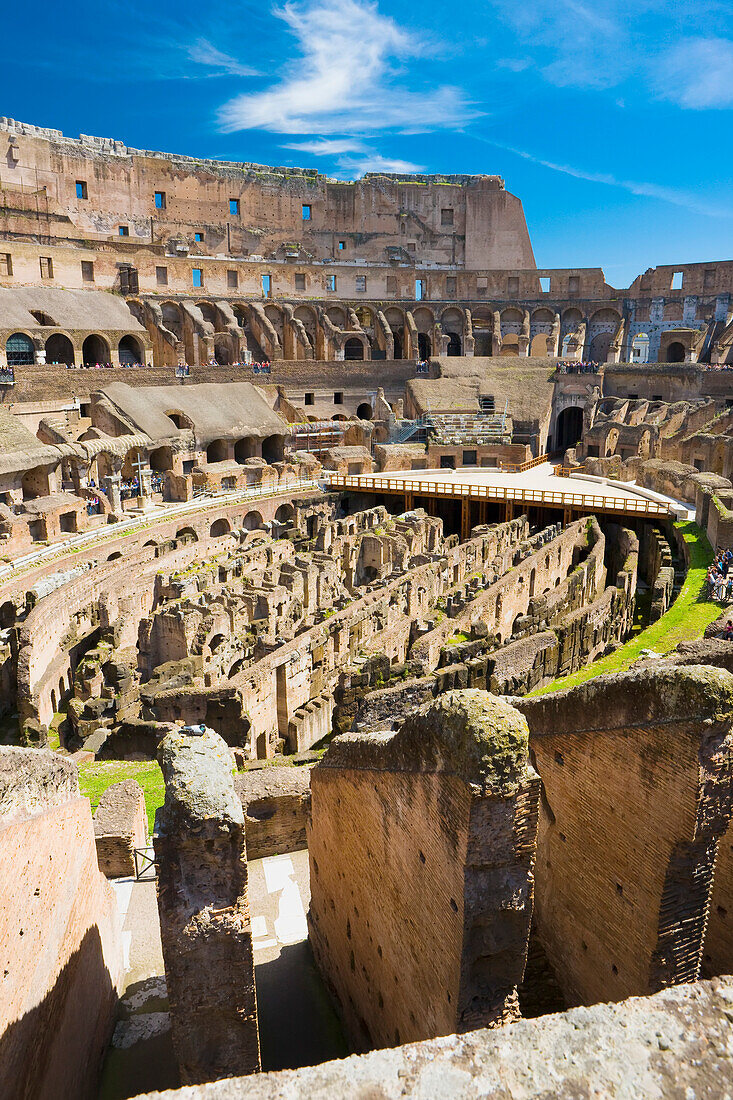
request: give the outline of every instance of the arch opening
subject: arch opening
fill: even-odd
[[[32,365],[35,361],[35,351],[32,339],[26,333],[14,333],[6,340],[6,355],[8,366]]]
[[[85,366],[100,364],[105,364],[110,362],[110,347],[106,340],[98,334],[90,334],[84,341],[82,348],[82,361]]]
[[[61,333],[55,333],[48,338],[45,345],[46,355],[46,363],[52,365],[56,364],[69,366],[73,366],[75,362],[74,348],[70,339],[65,335]]]

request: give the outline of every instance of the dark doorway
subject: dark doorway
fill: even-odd
[[[344,351],[345,360],[350,361],[358,361],[364,359],[364,348],[361,340],[354,338],[346,340]]]
[[[109,346],[105,340],[100,336],[96,334],[92,334],[85,339],[82,348],[82,357],[84,365],[106,364],[110,362],[110,351]]]
[[[667,361],[671,363],[677,363],[684,362],[685,356],[685,349],[683,344],[677,340],[668,345],[667,354]]]
[[[61,364],[69,366],[74,364],[74,350],[70,339],[63,334],[57,333],[49,337],[45,344],[46,352],[46,364]]]
[[[447,351],[448,356],[461,356],[462,352],[461,337],[455,333],[448,333],[449,341]]]
[[[425,333],[418,333],[418,345],[419,357],[421,360],[425,360],[429,359],[432,353],[432,346],[430,336]]]
[[[573,406],[562,410],[558,417],[556,435],[556,448],[563,451],[577,444],[582,437],[583,421],[583,409],[577,406]]]

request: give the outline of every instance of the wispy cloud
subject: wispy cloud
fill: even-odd
[[[680,42],[660,60],[655,81],[658,95],[683,107],[693,109],[716,108],[728,108],[733,106],[733,41],[722,38],[692,38]]]
[[[390,174],[404,174],[424,171],[424,167],[402,159],[386,157],[361,142],[348,139],[323,139],[318,140],[287,144],[283,147],[305,153],[311,156],[323,156],[334,158],[340,173],[348,178],[359,178],[368,172],[380,172]]]
[[[629,81],[637,94],[667,100],[689,109],[733,107],[733,28],[730,3],[713,0],[606,0],[602,8],[590,0],[526,0],[520,5],[513,0],[489,0],[506,32],[514,37],[515,52],[532,47],[532,66],[542,78],[555,86],[607,90]],[[719,34],[710,38],[709,27],[714,26]],[[501,45],[509,55],[511,42]]]
[[[306,153],[313,156],[337,156],[350,153],[364,153],[367,149],[362,142],[338,138],[336,139],[324,139],[284,144],[284,148]]]
[[[429,55],[430,47],[417,33],[403,29],[369,0],[304,0],[287,4],[275,12],[296,39],[301,57],[287,67],[279,83],[268,90],[242,94],[222,107],[219,118],[224,133],[255,128],[283,134],[355,134],[391,130],[419,132],[441,127],[459,127],[476,115],[459,88],[446,85],[421,93],[400,82],[393,65]]]
[[[708,202],[703,198],[685,191],[651,183],[618,178],[612,174],[596,172],[546,159],[528,151],[488,139],[478,138],[482,142],[504,150],[549,170],[581,180],[621,189],[637,196],[652,198],[684,208],[696,213],[719,218],[733,218],[733,207]]]
[[[210,70],[206,75],[213,76],[250,76],[257,75],[257,70],[243,64],[235,58],[221,51],[205,38],[199,38],[194,44],[182,47],[188,56],[189,60]]]

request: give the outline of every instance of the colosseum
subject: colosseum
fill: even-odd
[[[724,1098],[733,1085],[733,608],[733,260],[649,268],[625,288],[611,287],[600,268],[538,269],[521,201],[497,175],[368,175],[349,183],[310,170],[180,157],[0,118],[0,966],[0,1093],[9,1100],[200,1100],[649,1097]]]

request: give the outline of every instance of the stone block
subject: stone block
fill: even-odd
[[[130,779],[110,786],[103,794],[94,815],[94,828],[99,868],[109,878],[132,876],[135,872],[134,849],[147,846],[147,815],[143,790],[136,781]]]

